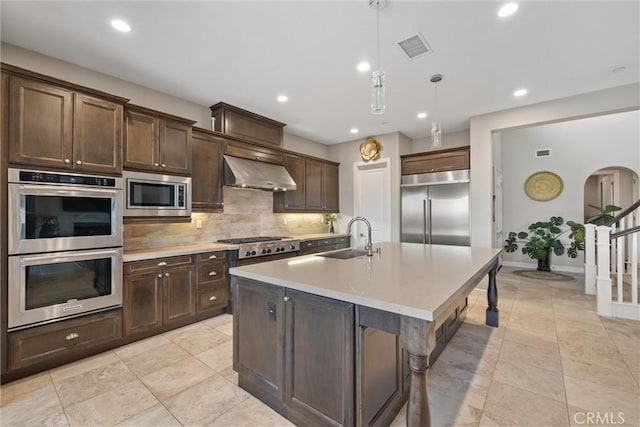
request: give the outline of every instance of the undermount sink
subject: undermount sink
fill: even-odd
[[[360,249],[348,249],[340,251],[332,252],[317,255],[319,256],[337,259],[348,259],[365,255],[367,254],[367,251]]]

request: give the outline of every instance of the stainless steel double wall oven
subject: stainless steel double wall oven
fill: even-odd
[[[16,169],[8,169],[9,250],[8,325],[11,330],[53,321],[93,311],[122,305],[122,219],[123,201],[122,178]]]

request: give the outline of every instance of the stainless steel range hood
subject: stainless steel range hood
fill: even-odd
[[[254,188],[272,191],[291,191],[297,189],[297,185],[291,176],[283,166],[277,165],[224,155],[224,185],[230,186]]]

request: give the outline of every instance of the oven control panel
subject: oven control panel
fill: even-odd
[[[116,187],[116,179],[108,177],[86,175],[64,174],[45,172],[21,170],[19,173],[19,182],[29,182],[49,184],[66,184],[92,186],[103,187]]]

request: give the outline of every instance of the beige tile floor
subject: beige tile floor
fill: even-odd
[[[506,268],[498,274],[500,328],[484,327],[485,299],[472,295],[467,319],[430,371],[429,384],[433,426],[546,426],[615,425],[638,425],[640,421],[640,323],[599,317],[595,311],[595,298],[583,295],[581,276],[570,282],[546,282],[520,278]],[[224,315],[1,386],[0,422],[1,426],[107,426],[287,426],[288,422],[237,386],[237,377],[231,367],[231,316]],[[397,427],[406,424],[403,410],[392,424]]]

